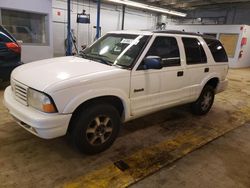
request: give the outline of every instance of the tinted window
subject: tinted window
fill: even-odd
[[[146,56],[158,56],[162,58],[163,66],[176,66],[180,65],[180,55],[178,45],[176,39],[173,37],[156,37]]]
[[[182,38],[182,39],[184,45],[186,57],[186,60],[187,64],[198,64],[205,63],[207,62],[207,58],[203,48],[201,44],[198,40],[199,39],[193,38]]]
[[[215,61],[216,62],[227,62],[228,60],[228,58],[226,52],[224,48],[220,42],[220,41],[212,39],[205,39],[207,38],[204,39],[208,46],[212,54]]]

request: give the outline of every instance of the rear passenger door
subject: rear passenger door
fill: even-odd
[[[203,41],[197,38],[193,37],[182,37],[182,41],[184,46],[185,51],[186,63],[186,73],[187,77],[186,82],[190,89],[190,99],[195,100],[199,94],[202,88],[202,82],[207,75],[208,75],[210,71],[210,67],[207,58],[206,54],[203,47],[204,43]]]

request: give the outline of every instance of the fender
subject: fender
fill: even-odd
[[[219,79],[219,83],[221,79],[219,74],[215,72],[214,72],[212,73],[211,73],[204,78],[201,83],[201,88],[199,92],[199,95],[197,96],[201,96],[200,95],[202,91],[202,90],[209,80],[213,79],[214,78],[218,78]]]
[[[124,120],[125,120],[129,119],[130,115],[130,101],[128,97],[123,91],[117,89],[111,88],[108,88],[104,89],[95,89],[97,90],[92,89],[78,95],[71,100],[65,107],[63,111],[63,113],[73,113],[79,105],[80,105],[89,100],[99,97],[109,96],[113,96],[117,97],[122,101],[124,109]]]

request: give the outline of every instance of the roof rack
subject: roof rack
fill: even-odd
[[[187,32],[178,30],[156,30],[151,32],[156,33],[162,33],[177,34],[182,34],[196,36],[205,36],[203,34],[191,32]]]

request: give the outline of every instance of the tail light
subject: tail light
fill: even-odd
[[[6,47],[12,51],[17,53],[21,53],[21,49],[20,45],[14,42],[8,42],[7,44],[6,42]]]

